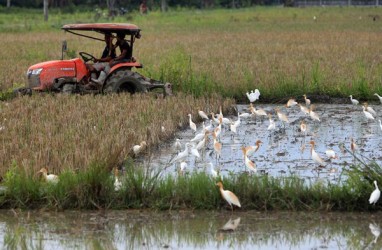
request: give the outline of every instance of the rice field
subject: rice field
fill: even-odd
[[[231,10],[197,10],[171,11],[166,14],[152,12],[146,16],[132,15],[127,19],[119,16],[114,22],[132,22],[142,28],[142,38],[135,43],[135,56],[146,66],[140,71],[146,76],[173,83],[176,96],[162,99],[139,95],[73,96],[39,94],[28,97],[9,99],[10,90],[25,85],[25,71],[31,64],[61,58],[61,42],[67,39],[69,51],[65,57],[70,58],[83,51],[96,55],[101,53],[104,44],[62,32],[60,28],[63,24],[79,22],[93,22],[92,13],[80,12],[71,15],[53,11],[48,23],[39,22],[38,13],[21,10],[11,15],[0,11],[0,40],[5,48],[0,51],[0,120],[0,174],[10,192],[0,198],[0,207],[101,208],[200,208],[210,209],[223,205],[216,187],[209,177],[203,174],[175,179],[171,177],[155,178],[135,164],[131,150],[133,145],[146,141],[148,154],[173,137],[176,131],[185,128],[189,113],[196,117],[198,109],[217,113],[220,106],[225,114],[232,112],[234,103],[246,101],[245,93],[253,88],[261,89],[261,102],[276,102],[284,98],[299,97],[303,94],[345,97],[351,94],[361,101],[373,99],[374,92],[382,93],[381,76],[381,25],[370,17],[379,14],[379,8],[284,8],[274,7]],[[365,172],[356,172],[344,186],[303,186],[304,180],[261,177],[250,179],[245,175],[231,176],[225,184],[244,199],[244,209],[339,210],[369,210],[356,204],[368,198],[371,185],[362,182]],[[115,194],[110,176],[111,169],[123,165],[132,166],[124,192]],[[63,176],[59,186],[46,188],[35,173],[42,167],[47,167],[50,172]],[[378,165],[373,165],[374,172],[368,178],[377,176],[380,169]],[[105,19],[99,22],[111,22]]]

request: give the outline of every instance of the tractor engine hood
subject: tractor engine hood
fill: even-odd
[[[54,81],[59,78],[77,78],[77,69],[79,66],[83,68],[86,67],[82,60],[78,58],[70,60],[57,60],[44,62],[33,65],[28,69],[27,74],[27,87],[31,88],[35,90],[46,90],[52,88]]]

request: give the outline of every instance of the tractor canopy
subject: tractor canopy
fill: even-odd
[[[91,31],[104,34],[105,33],[121,33],[131,37],[139,39],[141,37],[140,33],[140,29],[136,25],[128,23],[90,23],[86,24],[68,24],[63,26],[62,29],[76,35],[83,36],[89,38],[91,38],[97,40],[101,40],[101,39],[82,34],[83,33],[78,33],[75,31]]]

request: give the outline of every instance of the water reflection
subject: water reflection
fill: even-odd
[[[0,216],[0,227],[2,234],[0,244],[3,249],[165,249],[204,249],[208,248],[219,249],[362,249],[382,249],[382,244],[379,238],[382,219],[381,214],[326,213],[269,213],[245,212],[235,213],[233,217],[231,213],[207,212],[152,212],[126,211],[90,212],[69,211],[65,212],[19,212],[3,211]]]

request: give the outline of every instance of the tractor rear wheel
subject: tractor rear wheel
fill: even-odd
[[[146,82],[142,76],[136,73],[129,70],[120,70],[112,73],[105,82],[103,88],[103,93],[116,93],[127,92],[133,94],[137,92],[147,92],[145,85]]]

